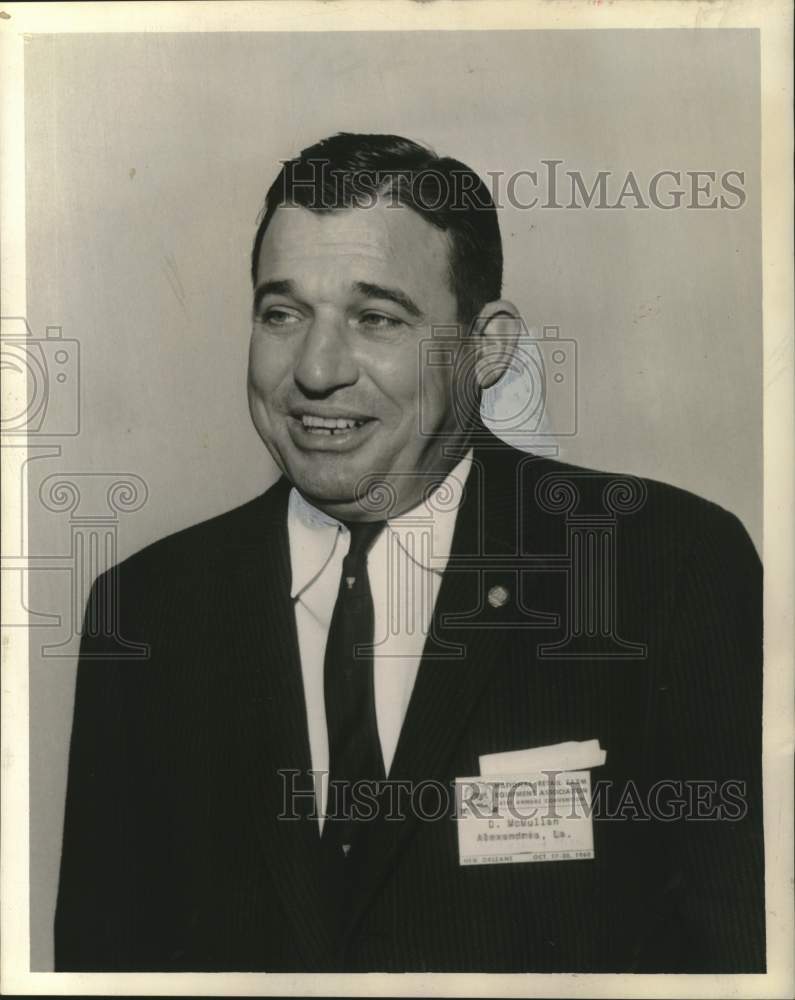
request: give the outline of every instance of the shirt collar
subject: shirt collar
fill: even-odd
[[[387,521],[388,527],[407,556],[428,570],[437,573],[443,572],[449,558],[458,509],[463,499],[465,485],[474,458],[471,448],[432,494],[411,510]],[[347,529],[339,521],[310,504],[294,486],[290,492],[288,504],[288,528],[292,569],[291,598],[295,598],[312,584],[324,571]]]
[[[288,503],[288,529],[292,572],[291,599],[303,591],[321,574],[332,557],[341,533],[346,530],[338,521],[312,505],[293,487],[290,492]]]

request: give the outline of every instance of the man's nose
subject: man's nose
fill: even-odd
[[[358,377],[358,367],[352,356],[343,322],[333,317],[315,316],[304,338],[294,371],[294,377],[297,384],[306,395],[327,395],[337,389],[355,383]]]

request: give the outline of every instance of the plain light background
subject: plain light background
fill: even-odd
[[[480,171],[541,170],[541,159],[563,159],[562,169],[581,170],[589,184],[599,169],[648,180],[658,170],[744,170],[747,200],[742,210],[502,210],[506,268],[504,293],[518,304],[530,328],[553,325],[578,344],[578,434],[557,440],[566,461],[663,479],[708,497],[738,514],[761,547],[761,275],[759,205],[759,63],[756,31],[629,31],[86,35],[30,38],[26,54],[27,234],[28,320],[36,337],[53,323],[81,344],[82,429],[77,438],[61,439],[62,455],[30,464],[30,549],[57,555],[69,549],[69,519],[36,506],[37,485],[52,472],[134,473],[148,485],[148,503],[119,523],[120,558],[163,535],[242,503],[272,483],[276,473],[247,416],[245,380],[250,304],[248,261],[255,220],[279,162],[320,137],[340,130],[394,132],[423,141]],[[31,969],[49,970],[75,662],[41,658],[38,649],[66,633],[33,629],[30,654],[31,780]],[[31,574],[31,606],[68,619],[68,586],[56,572]]]

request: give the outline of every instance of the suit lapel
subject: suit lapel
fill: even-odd
[[[458,515],[450,557],[434,611],[432,629],[425,643],[422,660],[396,751],[391,777],[418,780],[441,777],[461,731],[475,706],[479,692],[490,676],[489,666],[499,655],[504,632],[489,626],[484,587],[488,579],[480,567],[486,544],[485,516],[486,512],[482,464],[475,462],[471,471],[465,497]]]
[[[304,952],[304,968],[328,967],[336,950],[332,938],[334,926],[325,892],[320,863],[318,825],[306,816],[313,806],[310,796],[299,799],[295,810],[301,819],[278,818],[285,810],[285,787],[293,779],[278,772],[294,770],[296,786],[311,792],[306,779],[311,766],[306,711],[293,607],[290,597],[291,573],[286,517],[289,486],[283,479],[266,496],[241,546],[229,560],[234,569],[227,593],[227,614],[234,646],[229,659],[238,681],[232,686],[243,796],[282,905],[296,927],[296,946]]]

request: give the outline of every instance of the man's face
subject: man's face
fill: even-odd
[[[266,231],[259,258],[248,376],[250,410],[256,428],[281,470],[308,499],[337,517],[361,518],[364,512],[355,502],[362,480],[387,482],[398,498],[391,514],[407,509],[420,501],[425,483],[450,469],[454,462],[442,459],[439,433],[455,431],[451,366],[427,367],[419,376],[420,343],[436,324],[456,324],[458,305],[449,280],[449,246],[446,236],[409,208],[380,202],[373,208],[354,208],[321,214],[293,206],[278,208]]]

